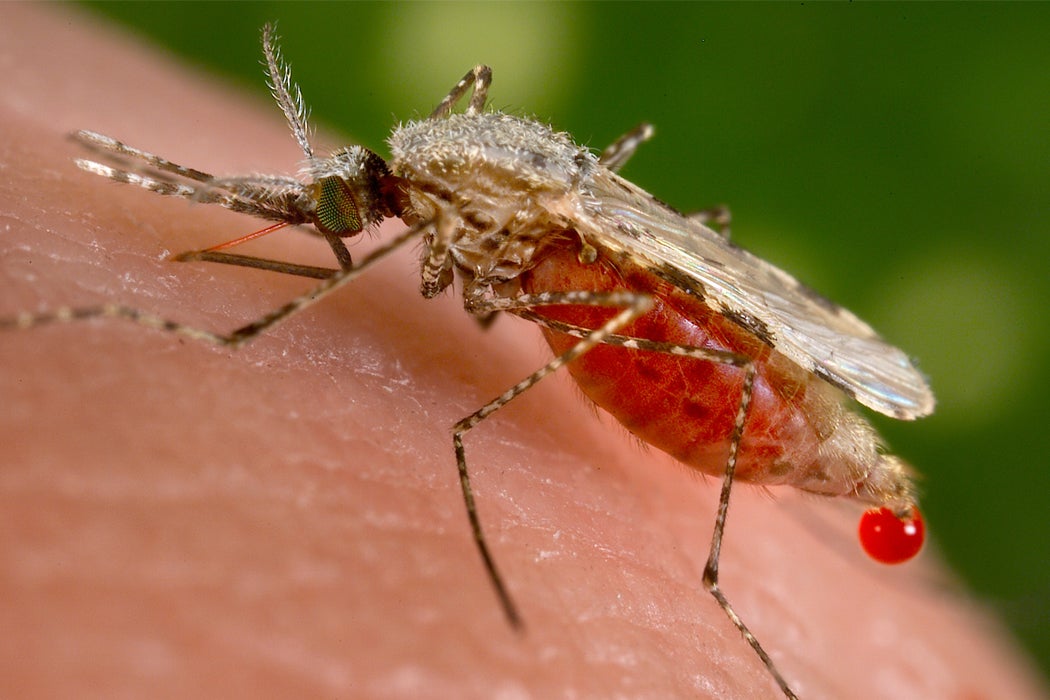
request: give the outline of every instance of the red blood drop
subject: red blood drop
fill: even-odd
[[[921,550],[924,540],[924,525],[921,515],[914,507],[909,518],[902,518],[886,507],[865,511],[860,521],[859,528],[859,536],[862,547],[870,557],[884,564],[898,564],[913,558]]]

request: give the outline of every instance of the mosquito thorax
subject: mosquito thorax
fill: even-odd
[[[478,288],[514,279],[534,264],[535,255],[546,237],[574,228],[571,221],[556,213],[564,209],[558,205],[573,194],[599,165],[596,157],[564,135],[539,122],[497,112],[491,113],[460,113],[408,123],[396,129],[389,138],[391,171],[402,183],[406,214],[422,221],[452,216],[458,221],[456,236],[448,242],[449,254],[442,269],[425,278],[420,291],[429,298],[442,291],[452,281],[452,264]]]
[[[390,174],[386,162],[374,152],[361,146],[349,146],[335,152],[326,158],[309,160],[301,172],[312,180],[308,188],[314,201],[313,224],[323,233],[344,237],[353,236],[393,215],[383,190],[383,183]]]
[[[476,114],[452,114],[445,118],[410,122],[395,130],[388,141],[392,155],[390,166],[394,174],[411,183],[412,187],[459,205],[465,204],[490,213],[490,218],[498,218],[503,209],[518,211],[534,202],[534,197],[571,191],[597,164],[596,156],[578,146],[565,134],[554,131],[547,125],[501,113]]]

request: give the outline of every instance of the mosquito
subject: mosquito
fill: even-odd
[[[269,226],[234,241],[176,256],[177,260],[241,265],[323,280],[313,290],[227,334],[185,325],[118,303],[25,314],[0,321],[1,328],[112,317],[224,347],[239,348],[272,327],[344,287],[402,245],[421,242],[421,294],[432,299],[458,279],[466,312],[483,324],[502,312],[539,324],[555,358],[452,426],[452,441],[466,513],[485,570],[510,626],[521,629],[523,619],[485,539],[471,485],[463,437],[481,422],[557,370],[566,367],[587,396],[637,436],[697,470],[721,478],[721,492],[702,583],[761,660],[785,696],[798,697],[719,587],[719,563],[732,487],[737,480],[762,485],[789,485],[814,494],[849,498],[871,506],[859,525],[862,544],[872,557],[891,564],[914,556],[922,546],[923,528],[910,467],[887,451],[871,425],[848,406],[849,399],[895,419],[910,420],[932,413],[935,401],[926,380],[904,352],[884,342],[867,324],[777,268],[729,242],[726,231],[729,216],[723,211],[685,217],[616,173],[653,131],[647,124],[633,129],[597,156],[540,121],[484,109],[492,72],[481,64],[465,74],[427,118],[398,125],[388,139],[390,160],[356,144],[322,157],[311,148],[304,101],[279,50],[272,24],[262,30],[262,47],[270,88],[305,157],[298,176],[256,175],[221,177],[180,165],[95,132],[79,131],[72,135],[98,158],[75,160],[82,170],[161,194],[217,205],[273,222]],[[232,246],[283,227],[305,225],[329,242],[339,267],[313,267],[228,252]],[[408,227],[355,263],[343,242],[395,216]],[[464,111],[453,111],[470,93]]]

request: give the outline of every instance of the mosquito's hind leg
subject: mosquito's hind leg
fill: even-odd
[[[452,89],[449,93],[435,109],[428,118],[435,119],[447,116],[451,113],[452,107],[460,100],[469,88],[473,85],[473,93],[465,113],[473,115],[481,113],[487,98],[487,92],[492,80],[491,68],[484,65],[477,65],[466,74]]]
[[[783,693],[790,700],[798,700],[797,696],[792,690],[768,654],[740,616],[722,591],[718,581],[720,555],[737,460],[745,422],[751,401],[756,370],[753,364],[749,364],[746,369],[743,387],[730,445],[730,451],[726,464],[708,559],[705,566],[703,577],[704,587],[715,599],[723,611],[756,653]]]
[[[640,339],[617,336],[616,332],[646,312],[652,306],[652,297],[647,294],[624,291],[607,292],[579,291],[574,292],[555,292],[484,299],[466,293],[468,310],[472,315],[481,316],[501,312],[514,313],[547,326],[533,310],[537,307],[585,305],[623,308],[614,317],[597,329],[572,328],[581,339],[578,343],[473,413],[457,422],[453,429],[453,440],[462,493],[475,542],[508,620],[513,627],[521,628],[522,619],[496,566],[485,539],[472,492],[462,436],[546,377],[600,344],[617,344],[638,349],[653,350],[739,365],[750,364],[750,360],[739,355],[700,348],[687,348]],[[561,330],[567,330],[563,323]]]
[[[735,472],[744,429],[752,398],[756,369],[750,358],[729,352],[666,343],[611,333],[600,339],[601,344],[654,352],[659,352],[740,367],[744,372],[744,380],[724,472],[717,513],[708,557],[703,574],[704,587],[715,599],[723,611],[753,649],[787,698],[798,700],[768,654],[721,590],[718,579],[720,555]],[[594,334],[593,330],[546,318],[529,308],[509,310],[516,315],[550,329],[586,340]]]
[[[496,565],[485,538],[476,506],[466,461],[462,436],[482,421],[547,376],[600,342],[602,338],[630,322],[648,310],[652,302],[650,296],[621,292],[614,292],[598,294],[587,292],[592,304],[627,307],[603,326],[571,349],[553,360],[468,416],[457,422],[453,428],[453,441],[461,489],[474,540],[509,624],[516,629],[523,629],[523,620]],[[533,295],[482,301],[468,296],[468,310],[474,315],[483,317],[502,311],[512,311],[520,307],[529,308],[538,304]],[[543,296],[548,303],[587,303],[577,294],[569,292]]]
[[[703,575],[704,586],[755,652],[787,698],[798,700],[766,651],[738,614],[719,586],[718,569],[728,510],[740,447],[752,398],[756,369],[753,359],[737,353],[676,344],[617,334],[619,330],[649,310],[652,302],[648,295],[628,291],[608,292],[579,291],[544,293],[480,301],[468,310],[483,313],[506,311],[551,329],[580,338],[578,343],[455,425],[453,431],[453,440],[463,495],[476,544],[511,625],[517,628],[522,626],[521,618],[496,567],[484,537],[470,485],[462,436],[486,418],[532,387],[542,379],[600,344],[618,346],[634,350],[661,353],[738,367],[745,373],[740,400],[734,422],[708,558]],[[625,307],[622,311],[597,329],[585,328],[547,318],[535,311],[535,308],[561,305],[583,305]]]
[[[599,157],[599,163],[613,172],[618,172],[635,153],[640,145],[651,139],[655,132],[653,126],[647,123],[642,123],[623,135],[603,150]],[[724,205],[720,205],[688,214],[687,218],[710,228],[728,240],[730,237],[731,215],[730,209]]]
[[[615,141],[603,150],[599,157],[599,162],[608,169],[616,172],[633,156],[639,146],[652,138],[655,132],[653,126],[648,123],[642,123],[621,136]]]
[[[731,212],[728,206],[720,205],[710,208],[690,213],[686,216],[690,220],[701,224],[713,230],[727,240],[731,238]]]

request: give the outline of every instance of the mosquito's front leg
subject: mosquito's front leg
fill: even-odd
[[[121,318],[142,326],[225,347],[238,348],[246,344],[269,328],[314,304],[357,278],[378,262],[418,235],[427,224],[421,224],[408,229],[373,251],[352,269],[335,271],[312,290],[294,299],[283,306],[227,334],[222,334],[172,321],[126,305],[113,303],[78,308],[62,307],[51,312],[35,313],[24,313],[8,318],[0,318],[0,329],[24,329],[50,323],[68,323],[97,318]]]
[[[454,274],[450,254],[450,248],[461,233],[463,224],[458,215],[448,207],[439,207],[440,213],[430,225],[431,237],[426,244],[426,252],[421,263],[421,294],[428,299],[432,298],[448,287],[452,283]]]
[[[283,261],[211,250],[194,250],[178,254],[171,257],[171,261],[184,262],[208,262],[245,267],[275,272],[313,279],[324,280],[328,279],[339,273],[339,269],[299,264]]]
[[[258,269],[314,279],[329,279],[341,270],[351,270],[354,266],[344,240],[332,234],[323,234],[333,251],[340,265],[339,269],[299,264],[290,262],[226,252],[226,248],[269,233],[286,225],[281,223],[267,227],[240,239],[202,250],[191,250],[172,256],[171,260],[179,262],[209,262]]]

